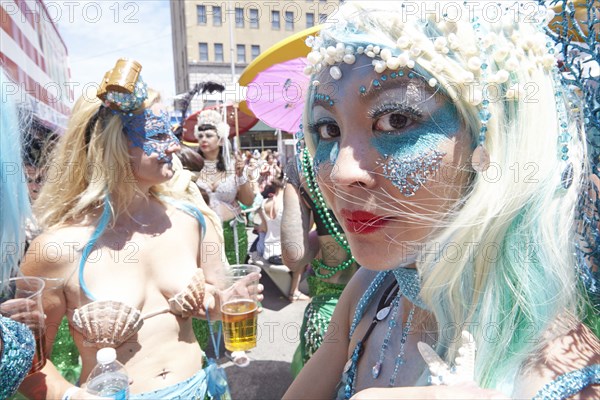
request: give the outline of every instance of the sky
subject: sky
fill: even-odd
[[[134,1],[98,0],[94,1],[46,0],[45,2],[67,46],[71,71],[71,81],[81,83],[75,90],[75,100],[81,95],[83,86],[87,83],[99,83],[105,72],[113,67],[117,59],[123,57],[133,59],[142,64],[142,77],[149,86],[159,91],[165,100],[173,97],[175,93],[174,73],[169,0],[142,0]]]

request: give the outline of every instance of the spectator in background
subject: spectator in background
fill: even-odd
[[[272,153],[268,153],[266,157],[265,162],[261,167],[260,172],[260,182],[259,187],[262,193],[269,184],[276,178],[280,178],[281,174],[281,169],[278,165]]]
[[[221,218],[227,259],[230,264],[239,264],[247,258],[248,241],[246,229],[239,202],[247,206],[252,205],[255,195],[246,165],[241,154],[236,154],[234,161],[229,151],[230,144],[228,139],[230,128],[223,120],[222,116],[217,110],[205,110],[199,113],[195,130],[195,134],[199,144],[198,150],[204,161],[204,166],[195,183],[208,194],[210,206]]]
[[[284,201],[284,212],[282,220],[282,242],[284,263],[293,271],[293,284],[296,288],[293,294],[298,293],[297,289],[301,275],[309,263],[312,267],[307,280],[312,301],[306,308],[300,333],[300,343],[296,351],[291,365],[293,374],[297,375],[305,364],[322,343],[330,320],[344,288],[358,268],[345,241],[344,232],[333,214],[322,201],[322,195],[316,183],[312,167],[312,159],[306,150],[302,150],[297,163],[288,163],[286,170],[288,182],[285,188]],[[312,231],[313,221],[317,229]],[[302,177],[298,172],[299,167],[302,171]]]

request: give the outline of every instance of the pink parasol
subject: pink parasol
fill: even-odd
[[[308,63],[307,59],[302,57],[276,64],[258,73],[249,85],[246,97],[248,108],[260,119],[271,127],[292,133],[298,132],[301,122],[304,100],[308,87],[309,77],[303,72]]]

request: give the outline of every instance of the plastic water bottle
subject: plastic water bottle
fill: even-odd
[[[93,395],[110,398],[118,400],[126,400],[129,396],[129,379],[126,371],[123,365],[117,361],[116,352],[114,348],[103,348],[98,351],[96,356],[97,364],[91,372],[87,381],[87,391]]]

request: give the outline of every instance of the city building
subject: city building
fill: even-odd
[[[67,48],[52,18],[42,0],[30,1],[0,2],[0,9],[0,59],[5,70],[9,76],[17,85],[21,106],[31,110],[36,123],[50,130],[61,130],[65,128],[69,113],[73,92],[69,84],[70,73]]]
[[[61,133],[66,127],[74,90],[70,84],[70,73],[67,48],[54,22],[55,17],[50,13],[42,0],[29,1],[1,1],[0,6],[0,62],[12,83],[3,88],[5,96],[15,96],[22,112],[28,115],[27,121],[31,121],[28,131],[23,133],[31,136],[27,138],[30,162],[35,163],[38,159],[42,144],[52,135]]]
[[[226,90],[219,96],[196,96],[191,103],[190,111],[195,111],[218,100],[227,102],[243,100],[245,91],[236,84],[239,76],[246,66],[263,51],[279,41],[295,33],[316,25],[327,16],[335,12],[339,6],[340,0],[314,0],[206,1],[174,0],[171,4],[172,29],[176,90],[180,94],[186,93],[197,83],[209,80],[218,81],[226,85]],[[241,148],[277,148],[277,140],[273,129],[259,122],[255,128],[241,136]],[[284,134],[284,139],[292,137],[288,134]]]

